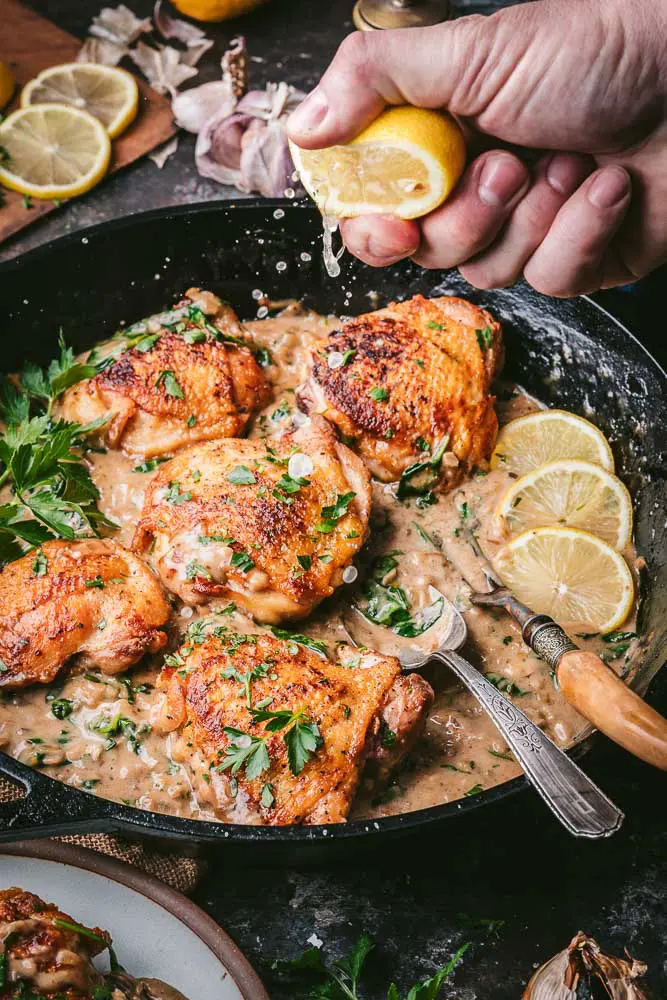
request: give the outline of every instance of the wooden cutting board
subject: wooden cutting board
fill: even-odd
[[[5,114],[17,106],[19,88],[47,67],[74,60],[81,46],[81,41],[15,0],[0,0],[0,59],[9,63],[18,81],[17,93]],[[157,93],[139,78],[140,108],[136,121],[119,138],[114,140],[110,172],[115,172],[160,145],[176,133],[169,100]],[[56,208],[52,202],[33,200],[31,209],[26,208],[21,195],[0,187],[0,191],[4,196],[4,205],[0,205],[0,242]]]

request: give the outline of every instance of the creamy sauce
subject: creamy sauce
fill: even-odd
[[[15,757],[71,785],[117,801],[155,811],[200,819],[215,819],[209,771],[184,739],[161,735],[156,727],[162,699],[153,688],[163,658],[146,661],[121,680],[96,674],[74,675],[52,685],[4,695],[0,701],[0,746]],[[472,606],[468,583],[485,590],[480,567],[466,539],[466,527],[476,520],[482,546],[491,556],[495,541],[491,513],[512,479],[504,470],[479,473],[431,506],[420,508],[416,501],[398,502],[390,485],[374,483],[370,540],[357,561],[361,580],[371,560],[393,552],[398,563],[391,581],[406,590],[414,613],[433,603],[433,588],[448,597],[464,615],[469,632],[463,653],[561,746],[569,746],[587,732],[587,723],[569,706],[554,685],[547,666],[522,643],[519,630],[503,611]],[[450,801],[509,780],[522,773],[491,721],[473,697],[441,666],[423,671],[437,693],[425,735],[384,791],[362,785],[351,814],[352,818],[376,817],[410,811]],[[244,324],[257,346],[269,348],[275,363],[266,369],[275,389],[274,401],[255,417],[250,434],[254,437],[277,433],[288,426],[297,410],[293,390],[305,378],[308,349],[322,342],[337,320],[287,309],[279,317]],[[115,538],[129,547],[151,473],[135,471],[142,462],[111,451],[90,456],[92,474],[101,494],[100,508],[119,526]],[[395,651],[400,641],[389,629],[367,623],[349,608],[361,598],[355,582],[324,603],[298,629],[327,642],[330,649],[356,635],[363,621],[363,642],[386,652]],[[501,423],[536,408],[540,404],[510,386],[499,390],[498,412]],[[224,608],[225,604],[198,610],[174,600],[173,639],[196,618]],[[238,611],[223,620],[243,633],[260,630]],[[612,664],[624,674],[637,646],[636,642]],[[582,647],[610,651],[598,638],[578,639]],[[433,646],[437,637],[437,623],[423,637]]]

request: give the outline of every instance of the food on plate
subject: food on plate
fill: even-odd
[[[170,609],[157,580],[142,561],[112,540],[83,539],[75,541],[52,540],[5,566],[0,573],[0,688],[9,689],[53,681],[64,667],[71,666],[74,656],[79,671],[94,666],[109,674],[120,672],[137,663],[145,654],[156,652],[166,644],[167,638],[164,628],[170,616]]]
[[[316,150],[305,150],[290,142],[293,161],[304,186],[325,217],[346,218],[369,214],[390,214],[406,219],[418,218],[432,211],[445,201],[463,172],[466,155],[464,138],[459,125],[446,112],[406,106],[385,109],[367,128],[348,143]]]
[[[563,625],[577,625],[587,632],[607,634],[617,629],[626,621],[634,603],[634,584],[631,572],[623,556],[608,544],[590,533],[570,528],[550,526],[527,531],[510,541],[496,556],[495,565],[502,579],[518,598],[538,614],[548,614]]]
[[[614,460],[610,446],[603,434],[594,424],[575,414],[560,409],[550,409],[533,412],[512,421],[501,430],[491,460],[491,468],[503,467],[508,472],[522,475],[548,463],[563,459],[587,461],[599,465],[609,472],[614,473]]]
[[[632,535],[632,500],[626,487],[619,479],[598,465],[573,459],[567,459],[545,464],[517,479],[500,500],[497,510],[503,529],[513,537],[528,529],[556,525],[581,529],[596,535],[620,551],[629,547]]]
[[[304,616],[345,581],[345,576],[367,535],[370,510],[370,478],[362,461],[337,439],[330,426],[322,419],[280,436],[261,439],[222,439],[188,449],[161,466],[149,485],[133,543],[133,550],[153,564],[166,588],[190,604],[204,604],[212,598],[234,599],[258,620],[273,623]]]
[[[135,77],[123,69],[94,63],[75,62],[52,66],[44,70],[35,78],[26,84],[21,93],[21,108],[47,103],[66,104],[86,111],[102,122],[111,138],[115,138],[129,126],[136,116],[139,104],[139,91]]]
[[[404,302],[349,320],[330,334],[325,346],[317,345],[311,352],[308,379],[298,390],[298,401],[308,413],[320,413],[337,426],[342,435],[367,463],[373,475],[384,481],[400,480],[400,492],[406,496],[416,495],[436,486],[446,488],[488,460],[496,440],[497,424],[491,385],[502,361],[501,327],[488,312],[460,298],[442,297],[429,300],[418,295]]]
[[[109,933],[97,927],[91,928],[83,925],[51,903],[46,902],[36,895],[17,887],[0,890],[0,1000],[118,1000],[186,1000],[181,994],[157,980],[136,980],[119,968]],[[113,971],[105,974],[99,971],[92,959],[108,951]]]
[[[159,456],[187,445],[222,437],[241,436],[254,410],[268,402],[271,388],[244,337],[234,311],[215,296],[191,288],[173,311],[121,330],[113,340],[99,346],[86,360],[102,369],[93,377],[74,385],[65,393],[60,411],[66,420],[84,423],[112,414],[102,430],[108,445],[134,455]]]
[[[259,635],[240,635],[213,622],[204,641],[180,650],[184,668],[167,666],[161,682],[167,689],[166,724],[170,730],[186,725],[184,741],[201,751],[219,812],[226,820],[268,824],[341,822],[348,815],[364,764],[369,758],[382,760],[382,746],[391,744],[394,767],[423,730],[434,693],[422,677],[401,678],[399,661],[368,650],[340,649],[341,662],[329,662],[323,644],[310,642],[303,636],[280,639]],[[402,725],[399,731],[388,728],[387,713]],[[413,703],[406,709],[406,682],[413,689]],[[399,699],[403,710],[391,707]]]
[[[69,198],[86,193],[105,176],[110,162],[111,145],[108,133],[101,122],[86,111],[69,105],[49,103],[17,109],[0,122],[0,145],[5,152],[0,167],[0,184],[29,197],[48,200]],[[50,156],[44,156],[45,145],[51,150]]]
[[[635,631],[630,512],[605,439],[594,426],[571,413],[545,410],[519,386],[496,379],[502,360],[501,326],[489,312],[458,298],[412,299],[343,323],[288,302],[272,303],[255,292],[262,319],[242,322],[210,292],[192,289],[174,309],[140,321],[80,360],[62,343],[59,358],[43,372],[32,365],[1,383],[0,471],[0,686],[0,747],[76,788],[141,808],[193,819],[266,824],[371,818],[408,812],[481,792],[521,773],[489,717],[445,669],[426,668],[424,676],[401,674],[394,656],[407,645],[432,650],[446,621],[446,597],[465,615],[469,636],[465,654],[504,696],[515,702],[561,746],[574,744],[588,726],[554,687],[548,665],[531,654],[514,622],[472,604],[471,592],[488,586],[472,538],[522,599],[572,628],[578,642],[625,676],[641,647]],[[556,523],[562,516],[613,542]],[[227,388],[215,402],[210,388],[220,376]]]

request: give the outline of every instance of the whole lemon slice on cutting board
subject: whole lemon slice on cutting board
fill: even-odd
[[[136,117],[139,99],[138,85],[133,75],[119,68],[91,63],[69,63],[51,67],[43,71],[23,88],[21,95],[21,107],[47,103],[63,103],[88,112],[103,123],[111,139],[122,133]]]
[[[6,62],[0,61],[0,110],[8,104],[12,97],[16,86],[16,80],[10,68]]]
[[[582,529],[598,536],[618,550],[622,550],[629,545],[632,533],[632,502],[628,490],[618,478],[599,466],[589,462],[567,459],[547,464],[519,478],[502,497],[496,512],[511,535],[515,536],[529,529],[557,525]]]
[[[110,161],[111,145],[108,133],[100,121],[85,111],[63,104],[40,104],[16,110],[0,123],[0,145],[6,153],[0,166],[0,183],[20,193],[39,199],[64,199],[80,195],[91,189],[105,175]]]
[[[503,468],[510,472],[522,475],[547,463],[562,459],[573,459],[591,462],[600,466],[610,472],[614,472],[614,461],[610,446],[601,431],[587,420],[565,410],[554,409],[537,411],[511,421],[501,429],[491,461],[491,468]]]
[[[631,572],[623,557],[607,543],[590,533],[575,529],[551,526],[524,532],[506,545],[495,558],[494,565],[502,580],[519,599],[537,613],[550,615],[562,625],[579,625],[586,631],[608,633],[623,624],[632,609],[634,598],[634,585]]]
[[[226,20],[248,13],[263,4],[267,0],[173,0],[174,7],[182,13],[197,20],[211,22]]]
[[[418,218],[437,208],[449,195],[462,173],[465,163],[465,142],[460,128],[453,118],[444,112],[405,106],[386,109],[359,135],[348,143],[317,150],[305,150],[290,142],[291,153],[302,183],[325,217],[344,218],[373,214],[390,214],[406,219]]]

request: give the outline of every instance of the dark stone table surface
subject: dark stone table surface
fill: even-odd
[[[666,944],[665,777],[601,740],[585,759],[586,769],[628,815],[623,830],[608,842],[576,842],[558,828],[536,796],[528,792],[430,834],[375,847],[362,856],[336,857],[311,868],[265,866],[260,856],[252,864],[220,851],[210,857],[210,873],[195,895],[196,900],[228,930],[260,971],[273,999],[295,998],[294,987],[281,982],[269,969],[272,958],[297,955],[315,933],[331,957],[340,957],[363,929],[377,940],[363,999],[384,1000],[389,981],[394,977],[404,993],[417,978],[429,975],[466,941],[473,943],[443,995],[461,1000],[517,1000],[534,967],[564,947],[579,928],[595,936],[604,947],[619,955],[626,949],[649,964],[647,980],[656,998],[667,996]],[[218,57],[232,36],[242,31],[248,37],[254,84],[283,79],[308,90],[351,26],[351,0],[273,0],[262,12],[210,30],[217,42],[195,82],[215,77]],[[66,232],[148,208],[238,196],[237,192],[198,178],[193,164],[193,142],[188,136],[161,172],[147,160],[113,177],[94,192],[30,228],[0,250],[0,258],[15,255]],[[664,273],[646,284],[643,294],[609,293],[601,299],[653,347],[664,361],[666,353],[654,320],[665,283]],[[100,4],[94,0],[33,0],[32,6],[81,37]],[[666,672],[654,687],[653,699],[664,709],[667,703]],[[469,926],[481,920],[505,921],[494,933]],[[152,4],[146,0],[128,0],[135,12],[148,15]],[[464,8],[489,9],[472,1]]]

